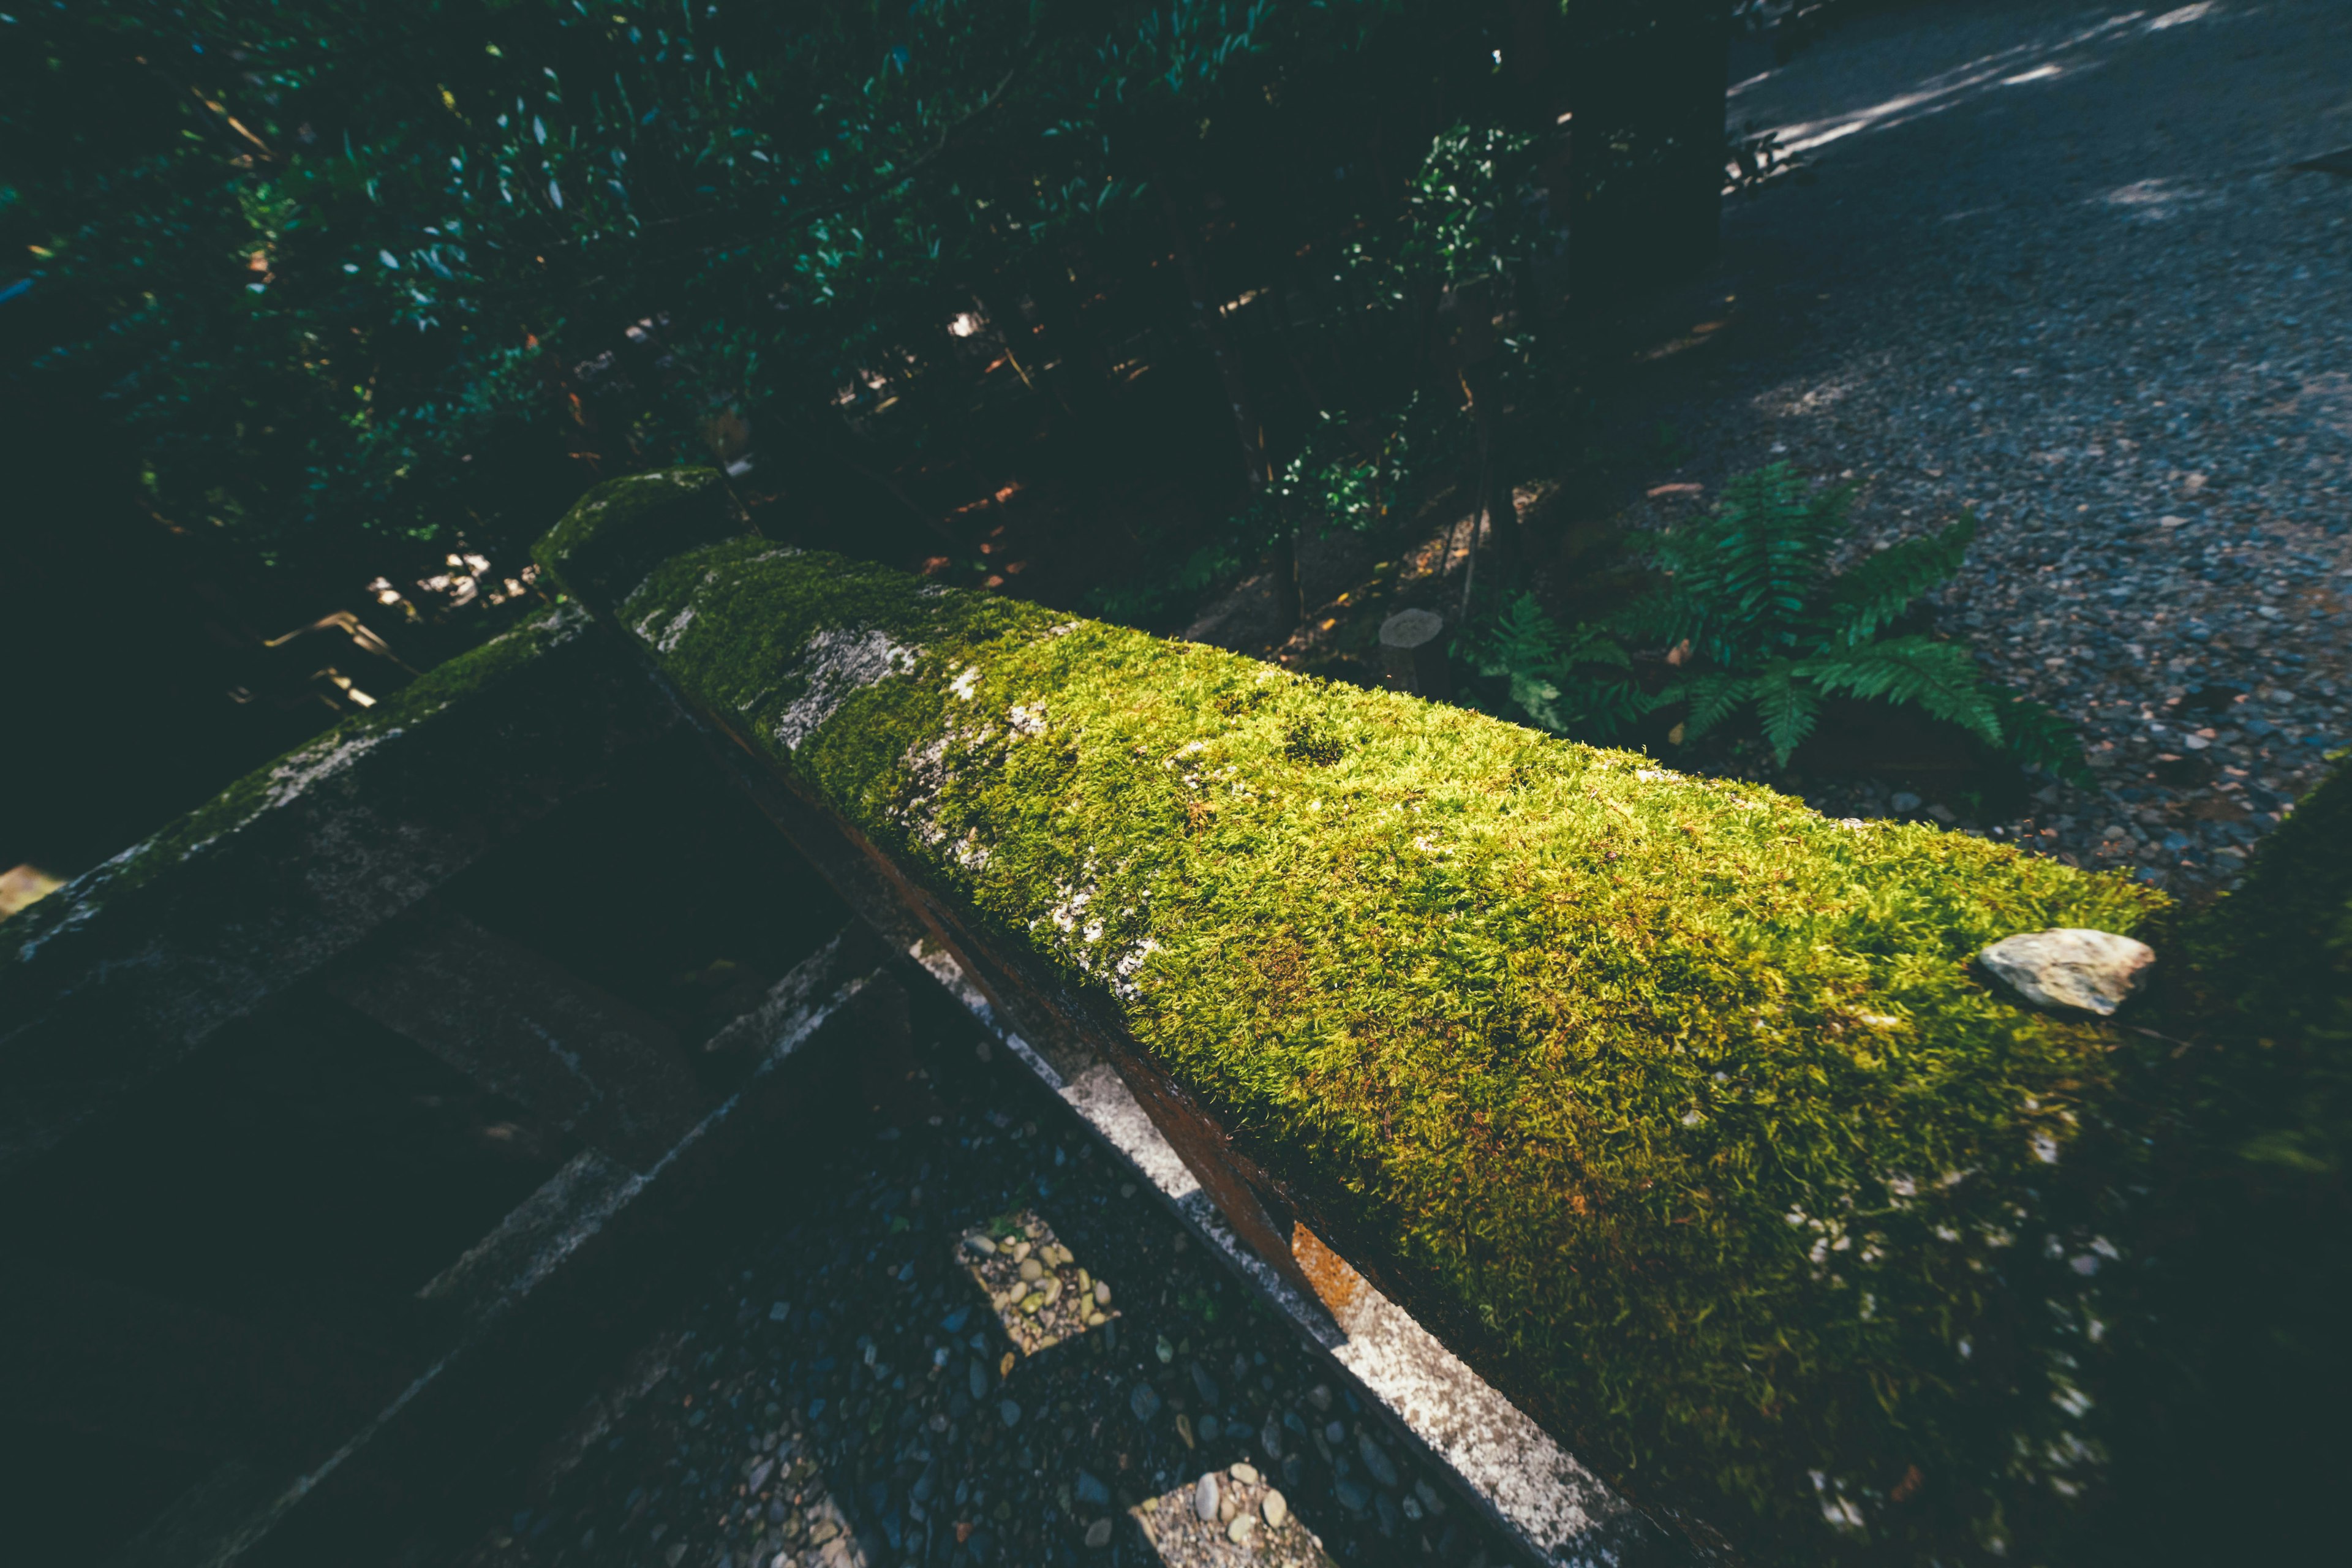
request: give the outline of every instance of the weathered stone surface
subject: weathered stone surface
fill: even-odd
[[[2036,1005],[2110,1016],[2143,982],[2157,955],[2146,943],[2115,933],[2082,928],[2062,928],[2007,937],[1986,947],[1978,956],[1985,970],[2026,1001]]]
[[[455,913],[435,910],[404,917],[327,979],[331,993],[480,1082],[510,1096],[543,1122],[645,1171],[653,1168],[711,1107],[715,1098],[696,1081],[670,1029],[537,954]]]
[[[601,486],[563,518],[533,552],[542,566],[561,560],[571,591],[599,603],[625,598],[653,567],[674,552],[740,531],[744,519],[718,471],[709,469],[678,468],[625,477]]]
[[[403,691],[241,781],[205,805],[0,924],[0,1171],[51,1147],[104,1104],[351,947],[555,805],[598,781],[617,754],[674,730],[677,720],[603,640],[584,637],[585,616],[566,605],[434,670]]]

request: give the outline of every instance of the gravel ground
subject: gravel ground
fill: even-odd
[[[1621,405],[1625,430],[1671,424],[1688,457],[1655,480],[1691,486],[1636,503],[1632,521],[1648,526],[1710,497],[1725,475],[1783,458],[1825,478],[1852,478],[1861,546],[1905,536],[1971,507],[1986,524],[1964,573],[1936,606],[1938,629],[1973,642],[1985,667],[2081,725],[2101,788],[2045,787],[2028,818],[1973,823],[1949,805],[1864,784],[1804,791],[1833,815],[1921,814],[2184,889],[2224,882],[2352,731],[2345,708],[2352,539],[2352,179],[2289,167],[2352,144],[2352,8],[2336,0],[2235,0],[2134,11],[2030,0],[1915,6],[1857,21],[1734,89],[1732,122],[1780,130],[1805,171],[1727,202],[1724,269],[1710,289],[1678,302],[1688,328],[1663,343]]]
[[[613,1564],[688,1568],[1080,1563],[1306,1568],[1327,1563],[1509,1562],[1509,1549],[1382,1429],[1369,1424],[1328,1363],[1262,1308],[1015,1067],[961,1037],[922,1053],[937,1122],[858,1131],[828,1172],[776,1194],[774,1225],[717,1270],[705,1291],[592,1402],[496,1527],[456,1560],[475,1568]]]

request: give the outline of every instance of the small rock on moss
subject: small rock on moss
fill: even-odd
[[[2006,937],[1982,950],[1978,960],[1991,975],[2030,1004],[2109,1016],[2140,985],[2156,954],[2143,942],[2111,932],[2078,928],[2062,928]]]

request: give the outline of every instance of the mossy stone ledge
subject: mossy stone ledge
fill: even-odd
[[[85,927],[103,910],[222,846],[271,813],[302,802],[323,785],[352,776],[355,765],[386,742],[421,731],[442,713],[461,711],[483,690],[499,689],[582,635],[587,623],[578,608],[556,607],[536,616],[474,649],[434,668],[372,709],[354,714],[227,787],[218,795],[11,918],[0,932],[0,964],[23,966],[56,940]],[[178,883],[194,880],[180,872]],[[0,986],[9,972],[0,969]]]
[[[2036,1012],[1997,994],[1970,964],[1979,949],[2014,932],[2081,926],[2163,942],[2160,893],[1931,826],[1832,821],[1763,787],[1681,776],[1640,755],[1577,745],[1462,710],[1305,679],[1238,657],[746,536],[698,543],[647,569],[610,536],[633,581],[602,597],[566,552],[571,521],[542,546],[542,563],[638,643],[687,696],[925,883],[1084,993],[1331,1226],[1342,1251],[1370,1249],[1449,1344],[1639,1502],[1720,1530],[1748,1562],[2035,1562],[2103,1470],[2107,1286],[2128,1250],[2137,1142],[2118,1112],[2121,1025]],[[667,541],[716,526],[640,506],[628,525]],[[611,486],[581,503],[610,517]]]

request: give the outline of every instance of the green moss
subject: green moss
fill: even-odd
[[[375,746],[499,683],[551,649],[582,634],[586,617],[574,607],[538,616],[475,649],[433,668],[399,691],[240,779],[208,802],[51,895],[0,923],[0,963],[28,958],[53,934],[81,925],[104,907],[236,833],[267,812],[358,760]]]
[[[894,854],[1094,992],[1265,1163],[1331,1215],[1343,1247],[1368,1241],[1411,1273],[1439,1331],[1636,1497],[1717,1521],[1759,1559],[1818,1562],[1861,1552],[1966,1560],[2042,1535],[2099,1468],[2099,1290],[2132,1155],[2106,1129],[2116,1032],[2012,1006],[1971,973],[1971,954],[2000,935],[2060,924],[2137,931],[2165,908],[2153,891],[1930,827],[1834,823],[1760,788],[1679,777],[1638,756],[1570,744],[1464,710],[1311,681],[1239,658],[745,538],[667,562],[615,613],[677,681]]]
[[[719,473],[709,468],[675,468],[624,477],[594,486],[533,548],[534,561],[569,584],[572,591],[593,602],[607,603],[627,593],[655,563],[679,550],[740,531],[743,521]]]

